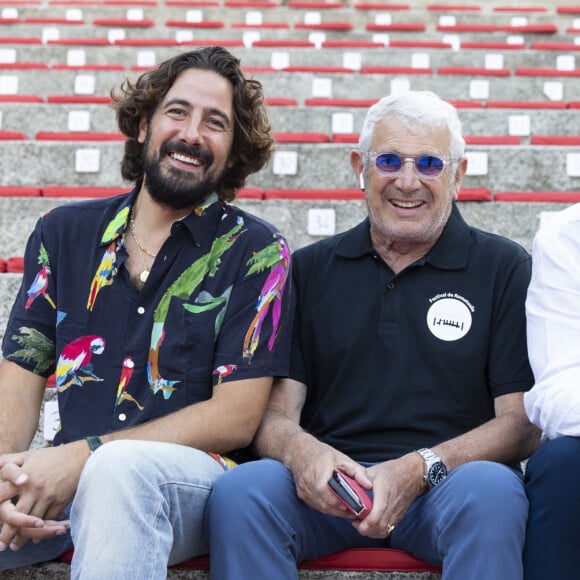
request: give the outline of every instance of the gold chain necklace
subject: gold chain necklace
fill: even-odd
[[[145,269],[139,274],[139,278],[143,284],[146,282],[149,276],[150,270],[145,261],[143,254],[144,253],[154,259],[158,256],[155,252],[155,254],[146,249],[136,236],[135,231],[134,220],[132,216],[129,221],[129,228],[131,235],[135,242],[138,248],[140,258],[143,265]]]

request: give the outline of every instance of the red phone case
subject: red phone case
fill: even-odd
[[[328,483],[330,488],[349,511],[359,519],[364,518],[372,508],[372,500],[365,490],[351,477],[341,472],[335,472]]]

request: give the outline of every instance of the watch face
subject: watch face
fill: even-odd
[[[442,462],[436,462],[430,467],[428,475],[428,480],[430,484],[434,486],[442,481],[447,475],[447,470]]]

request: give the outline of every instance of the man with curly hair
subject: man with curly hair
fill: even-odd
[[[245,77],[236,58],[221,47],[206,47],[173,57],[112,94],[120,131],[127,137],[121,175],[136,184],[131,192],[111,198],[73,203],[57,208],[39,220],[27,244],[22,287],[13,306],[3,343],[3,360],[0,366],[0,571],[54,559],[75,546],[71,577],[84,579],[165,578],[168,566],[208,551],[202,523],[206,500],[217,477],[236,465],[237,452],[250,444],[262,416],[274,376],[287,376],[291,310],[288,279],[290,260],[286,241],[274,227],[230,204],[248,176],[262,168],[271,156],[273,141],[261,84]],[[60,425],[52,447],[29,449],[37,426],[47,378],[55,375]]]

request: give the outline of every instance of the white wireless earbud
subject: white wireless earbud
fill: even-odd
[[[364,178],[362,174],[361,174],[359,178],[360,189],[362,190],[366,189],[365,188]]]

